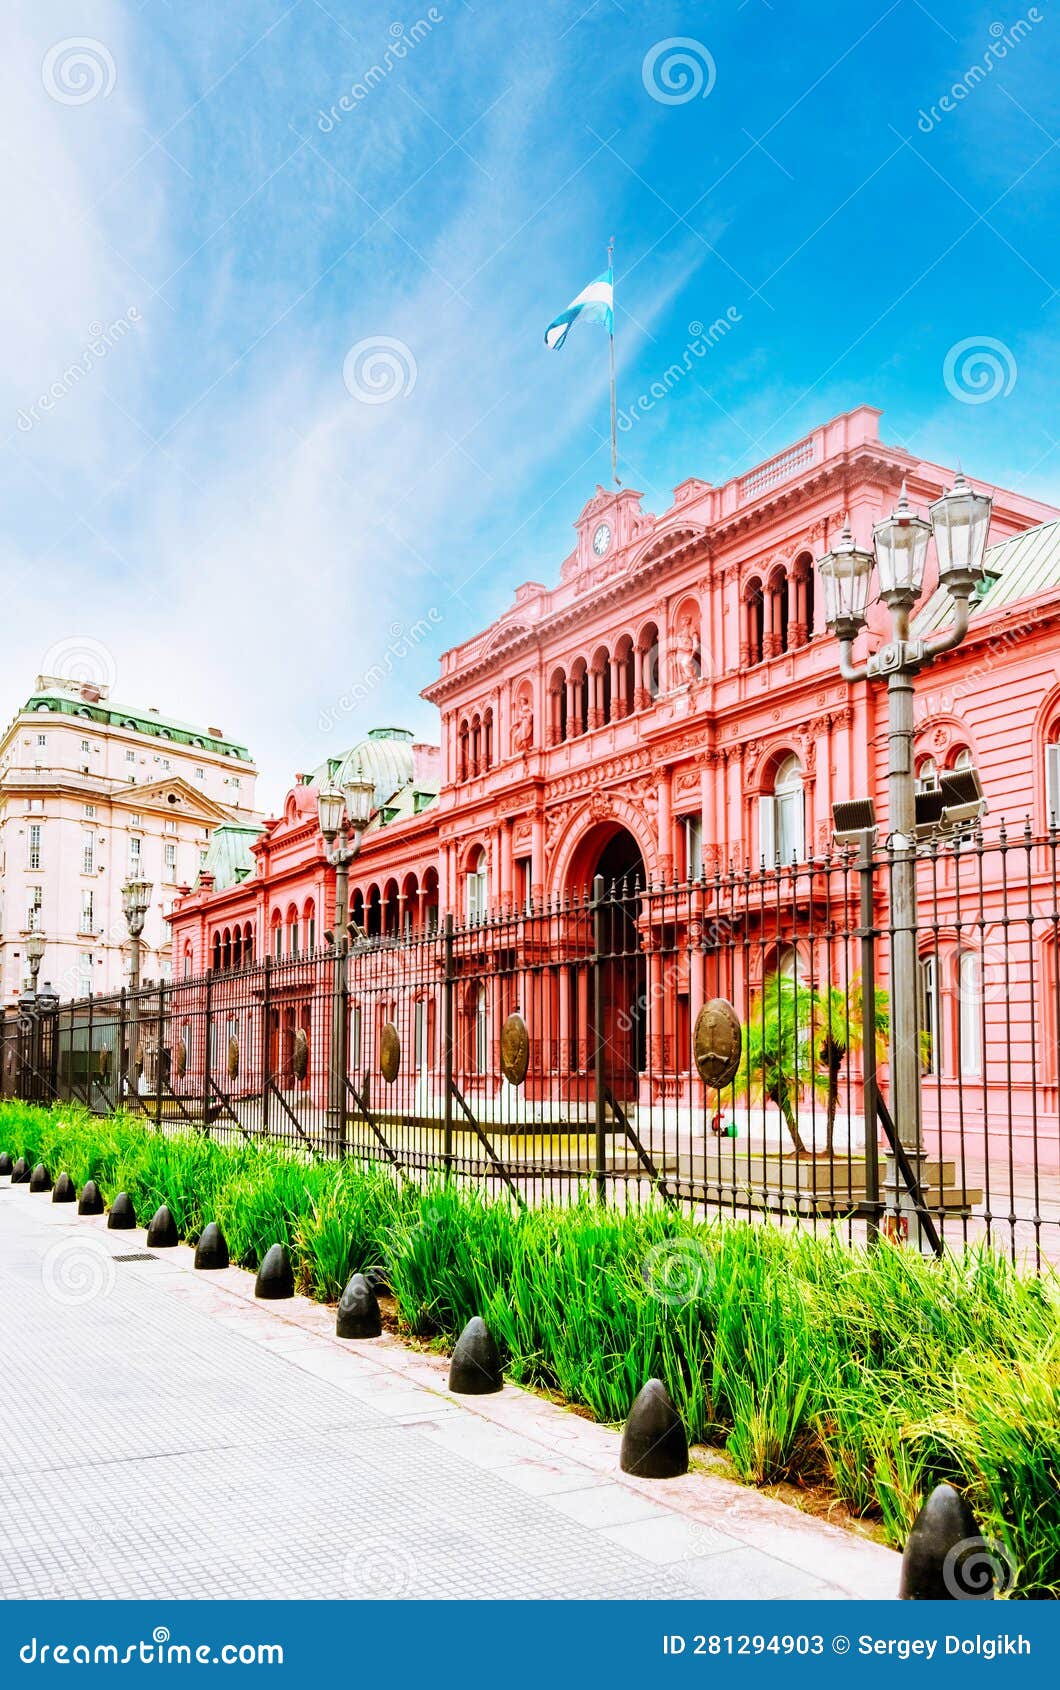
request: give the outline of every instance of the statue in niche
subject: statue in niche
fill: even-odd
[[[513,725],[511,736],[513,752],[519,754],[528,752],[533,747],[534,725],[533,714],[530,699],[524,695],[519,701],[516,719]]]
[[[699,629],[695,618],[690,611],[686,611],[679,621],[674,633],[673,664],[676,686],[689,685],[699,680],[701,672]]]

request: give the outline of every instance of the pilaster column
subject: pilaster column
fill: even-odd
[[[660,776],[658,787],[658,847],[660,855],[660,871],[664,882],[672,878],[674,859],[672,802],[672,772],[666,769]]]
[[[545,871],[545,827],[544,816],[541,811],[535,811],[532,818],[531,845],[532,858],[531,865],[531,894],[536,904],[544,898]]]

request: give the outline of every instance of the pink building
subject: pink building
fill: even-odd
[[[499,1027],[514,1006],[531,1019],[520,970],[542,967],[511,936],[522,911],[541,912],[583,899],[595,878],[654,886],[699,884],[668,909],[661,893],[640,904],[603,1003],[609,1087],[620,1108],[667,1119],[678,1134],[708,1107],[692,1059],[691,1031],[703,999],[719,991],[744,1008],[777,973],[820,980],[851,978],[857,912],[849,871],[827,866],[834,800],[871,794],[886,839],[886,689],[841,680],[814,567],[848,519],[860,545],[905,489],[921,512],[952,483],[955,472],[880,441],[877,410],[859,406],[754,469],[717,487],[693,476],[679,484],[666,511],[647,513],[637,491],[598,489],[575,520],[575,543],[551,586],[528,582],[495,624],[442,655],[439,678],[424,692],[440,715],[439,766],[411,745],[377,788],[378,812],[350,876],[354,939],[419,941],[446,915],[481,937],[466,945],[456,1000],[456,1060],[464,1093],[497,1108]],[[945,1147],[973,1108],[978,1122],[1000,1108],[1021,1155],[1047,1115],[1050,1162],[1056,1162],[1060,1029],[1055,856],[1046,845],[924,858],[921,977],[928,1115]],[[918,777],[928,787],[943,770],[973,762],[986,788],[989,836],[1003,817],[1044,837],[1060,795],[1060,526],[1054,508],[976,479],[994,499],[990,567],[966,643],[919,677]],[[172,914],[174,974],[237,968],[237,958],[298,956],[330,927],[333,878],[315,822],[315,782],[338,772],[330,765],[290,791],[284,812],[249,849],[246,876],[223,886],[206,875]],[[523,1108],[554,1093],[558,1075],[569,1103],[588,1096],[592,1038],[584,985],[562,965],[534,986],[537,1043]],[[354,1040],[354,1071],[377,1072],[377,1038],[392,1012],[384,1003]],[[750,882],[718,879],[761,861],[797,866],[764,897]],[[424,1009],[408,1039],[424,1069],[437,1068],[436,1015]],[[919,626],[934,627],[946,608],[929,575]],[[877,606],[856,658],[886,634],[885,613]],[[1008,922],[1017,881],[1023,925],[1018,957]],[[886,879],[876,883],[877,922],[886,937]],[[274,1034],[293,1051],[301,1012]]]

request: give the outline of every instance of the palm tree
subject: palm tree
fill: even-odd
[[[737,1092],[751,1101],[767,1099],[780,1111],[797,1156],[810,1153],[798,1129],[797,1104],[800,1096],[820,1074],[815,1050],[818,996],[812,988],[780,973],[770,976],[751,1003],[744,1036],[741,1064],[733,1084]]]
[[[866,1031],[864,993],[859,974],[845,987],[830,984],[814,992],[815,1048],[820,1070],[813,1083],[824,1092],[826,1103],[826,1139],[825,1154],[832,1155],[835,1123],[843,1064],[851,1051],[859,1052],[864,1049]],[[889,1001],[887,992],[878,986],[875,990],[873,1023],[876,1057],[879,1062],[886,1058],[889,1035]],[[866,1123],[866,1137],[868,1141],[870,1125]]]

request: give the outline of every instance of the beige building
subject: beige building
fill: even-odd
[[[117,707],[109,698],[107,687],[40,675],[33,693],[2,735],[0,754],[0,1002],[12,1004],[30,978],[24,943],[30,931],[40,931],[47,943],[39,976],[64,998],[118,990],[128,979],[129,939],[121,902],[121,887],[132,876],[149,880],[154,891],[143,934],[142,979],[160,980],[171,975],[169,930],[165,918],[180,888],[193,885],[216,826],[230,822],[255,823],[255,767],[246,748],[226,738],[218,728],[197,728],[161,715],[158,710]]]

